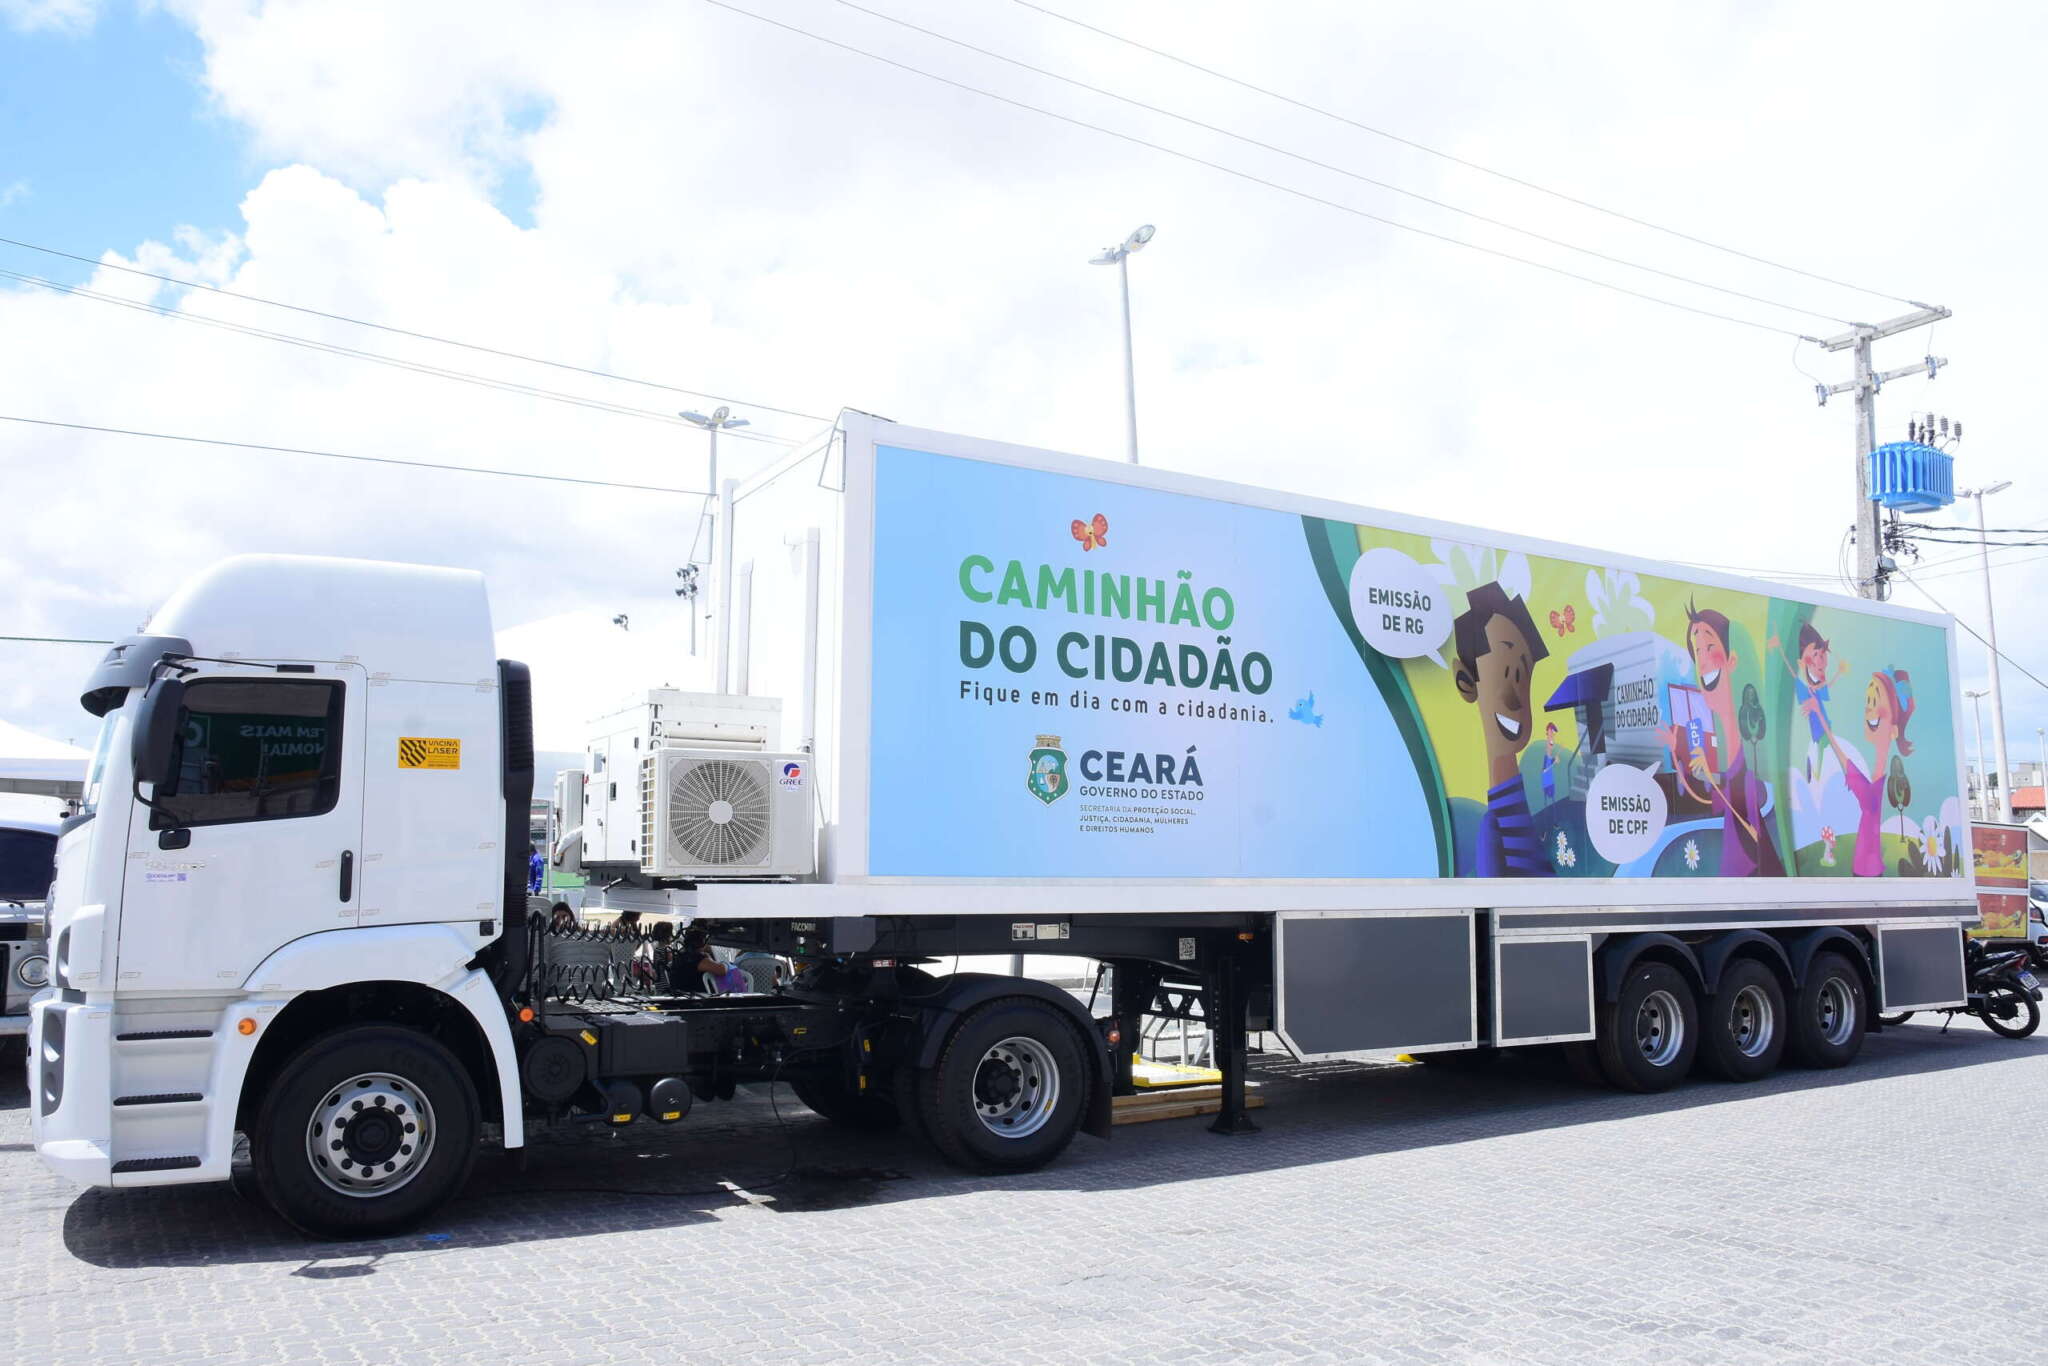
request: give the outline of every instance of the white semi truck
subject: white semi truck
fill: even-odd
[[[848,418],[832,442],[721,491],[717,684],[708,694],[645,689],[599,726],[559,805],[595,904],[673,913],[718,946],[792,966],[736,992],[649,971],[637,937],[552,926],[525,895],[533,757],[527,668],[498,658],[482,579],[459,569],[270,556],[229,559],[188,584],[94,671],[82,699],[103,724],[84,804],[63,830],[50,912],[55,988],[31,1012],[33,1132],[42,1159],[77,1182],[114,1188],[224,1179],[243,1134],[262,1190],[284,1218],[317,1234],[382,1233],[424,1216],[458,1188],[487,1129],[516,1149],[536,1124],[676,1122],[747,1082],[788,1081],[815,1110],[860,1129],[903,1124],[965,1167],[1011,1172],[1054,1159],[1078,1131],[1107,1136],[1112,1094],[1129,1089],[1131,1043],[1162,985],[1199,988],[1224,1080],[1217,1130],[1242,1132],[1246,1028],[1269,1030],[1302,1058],[1408,1053],[1427,1059],[1554,1045],[1621,1088],[1660,1090],[1698,1069],[1731,1081],[1852,1060],[1877,1013],[1962,1002],[1961,926],[1976,915],[1955,851],[1967,848],[1950,623],[1929,614],[1173,474]],[[1105,1016],[1034,980],[946,971],[961,954],[1085,955],[1114,968]]]

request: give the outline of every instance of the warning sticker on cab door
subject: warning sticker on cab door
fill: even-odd
[[[459,769],[461,761],[461,742],[459,738],[399,737],[397,745],[398,767],[402,769]]]

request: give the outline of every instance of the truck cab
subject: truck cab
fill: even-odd
[[[82,802],[60,833],[49,915],[54,992],[32,1012],[32,1122],[40,1151],[55,1168],[86,1183],[116,1186],[226,1176],[235,1134],[255,1122],[252,1082],[356,1011],[410,1021],[482,1076],[515,1075],[506,1006],[479,958],[524,905],[531,744],[507,758],[501,693],[524,669],[496,662],[481,576],[457,570],[250,555],[224,562],[188,585],[158,612],[147,633],[116,644],[89,679],[81,701],[101,722]],[[493,1085],[482,1110],[519,1141],[520,1113],[501,1114]]]

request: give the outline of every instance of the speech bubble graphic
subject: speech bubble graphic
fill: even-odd
[[[1436,653],[1449,633],[1453,614],[1446,590],[1427,569],[1411,557],[1388,546],[1366,550],[1354,566],[1349,581],[1349,599],[1354,618],[1365,641],[1381,654],[1397,658],[1414,658]]]
[[[1589,782],[1586,800],[1586,820],[1592,844],[1601,857],[1617,865],[1626,865],[1648,854],[1668,822],[1666,797],[1653,778],[1653,771],[1613,762],[1601,768]]]

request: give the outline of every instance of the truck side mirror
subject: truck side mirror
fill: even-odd
[[[161,786],[173,778],[173,752],[183,708],[185,681],[171,677],[159,677],[150,684],[140,700],[132,731],[131,755],[134,781]]]

